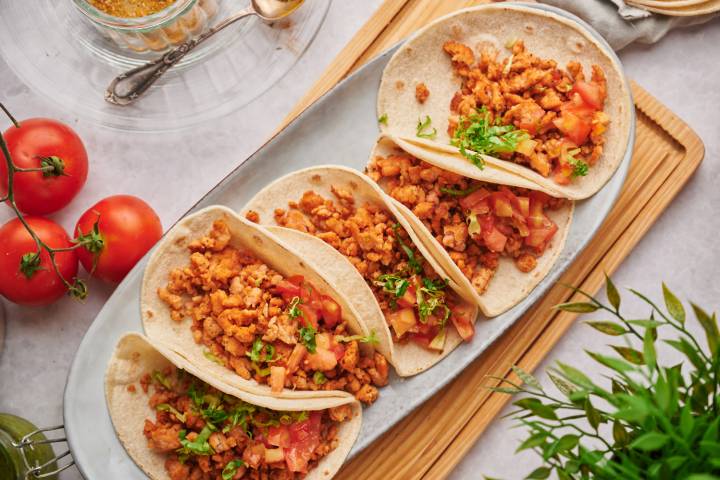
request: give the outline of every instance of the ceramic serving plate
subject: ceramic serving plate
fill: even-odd
[[[375,109],[377,91],[383,69],[397,47],[386,52],[343,81],[303,113],[293,122],[237,168],[193,207],[192,211],[213,204],[221,204],[238,210],[262,187],[284,174],[317,164],[340,164],[363,170],[378,132]],[[100,312],[79,346],[68,377],[64,398],[64,421],[69,444],[80,471],[87,479],[121,480],[142,479],[146,476],[129,458],[116,437],[106,406],[104,394],[104,372],[117,341],[127,331],[142,331],[139,304],[140,283],[147,255],[122,282]],[[427,372],[407,379],[392,376],[389,385],[383,388],[378,401],[364,412],[362,432],[350,456],[357,454],[454,378],[541,297],[590,241],[609,212],[621,189],[629,166],[634,142],[635,120],[633,115],[629,142],[623,164],[605,187],[590,199],[578,203],[565,247],[553,269],[526,299],[503,315],[477,323],[474,341],[460,346],[445,359]],[[537,6],[566,16],[590,28],[574,16],[551,7]],[[613,56],[612,50],[604,43],[606,49]]]

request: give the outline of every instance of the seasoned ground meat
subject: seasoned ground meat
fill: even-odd
[[[550,222],[543,212],[543,208],[553,210],[565,205],[566,201],[523,189],[505,187],[469,179],[449,171],[441,169],[402,152],[385,157],[377,156],[368,164],[367,173],[372,179],[381,184],[388,194],[412,210],[447,251],[452,259],[481,295],[485,291],[497,269],[500,255],[514,258],[518,269],[524,272],[532,271],[537,263],[536,257],[542,254],[552,238],[554,224],[547,226],[547,238],[540,239],[540,233],[534,234],[533,224],[528,219],[530,212],[521,212],[523,203],[529,210],[533,202],[541,202],[540,209],[532,219]],[[503,211],[502,207],[507,205],[509,211]]]
[[[258,407],[222,393],[209,385],[178,369],[168,368],[144,375],[143,384],[150,387],[148,404],[155,412],[154,419],[145,419],[143,431],[149,450],[166,455],[165,468],[171,480],[205,480],[225,478],[236,480],[258,480],[272,478],[295,480],[303,479],[307,472],[317,467],[318,462],[336,448],[339,442],[337,435],[339,425],[354,416],[350,404],[323,411],[280,412]]]
[[[416,85],[415,96],[418,102],[422,104],[426,101],[430,94],[430,92],[425,83],[420,82]]]
[[[593,64],[590,79],[586,79],[581,64],[570,61],[563,71],[554,60],[540,58],[527,51],[522,40],[514,41],[511,55],[501,59],[497,50],[486,44],[477,60],[471,47],[449,39],[442,47],[450,57],[454,72],[461,81],[461,86],[451,100],[448,133],[452,138],[476,121],[474,115],[487,115],[489,124],[513,125],[527,133],[527,141],[511,152],[491,152],[503,159],[526,165],[544,176],[552,175],[557,183],[566,184],[576,177],[587,173],[587,167],[594,165],[603,153],[604,135],[610,120],[603,110],[607,89],[605,74],[599,66]]]
[[[191,331],[196,342],[206,348],[206,356],[236,372],[241,377],[270,385],[275,393],[287,388],[306,390],[347,390],[355,395],[362,387],[377,392],[376,387],[386,384],[388,378],[371,377],[368,369],[383,369],[376,361],[381,355],[367,359],[359,367],[357,340],[348,331],[339,305],[330,297],[322,294],[300,276],[285,278],[247,251],[231,246],[231,233],[224,221],[216,221],[208,235],[189,245],[189,265],[170,272],[168,284],[158,290],[158,295],[170,308],[172,318],[178,322],[189,316],[192,320]]]

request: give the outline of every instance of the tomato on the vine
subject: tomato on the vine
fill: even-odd
[[[102,200],[86,211],[77,222],[75,229],[76,241],[83,245],[77,252],[83,267],[95,277],[114,283],[120,282],[131,269],[162,236],[162,226],[159,218],[153,209],[144,201],[136,197],[128,195],[115,195]]]
[[[66,285],[55,271],[48,252],[43,249],[37,257],[37,245],[20,220],[16,218],[0,227],[0,294],[15,303],[26,305],[47,305],[61,298],[68,290]],[[41,241],[51,248],[58,249],[71,248],[73,244],[64,229],[56,223],[45,218],[27,216],[25,220]],[[73,283],[78,271],[78,260],[75,250],[55,252],[55,261],[59,272],[68,283]]]
[[[33,215],[44,215],[60,210],[74,198],[86,181],[88,170],[88,160],[85,148],[78,135],[68,126],[55,120],[43,118],[35,118],[22,121],[19,128],[12,126],[3,134],[15,166],[20,169],[39,169],[35,171],[17,171],[14,176],[14,199],[20,211]],[[7,166],[4,161],[0,161],[0,197],[6,196],[8,187],[8,175]]]

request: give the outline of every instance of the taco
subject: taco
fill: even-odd
[[[111,359],[105,378],[106,397],[109,413],[120,442],[134,462],[153,480],[168,480],[202,478],[245,479],[267,478],[306,479],[329,479],[337,472],[358,436],[361,424],[361,407],[350,394],[333,398],[288,401],[252,395],[207,375],[166,347],[152,342],[139,334],[131,333],[121,338]]]
[[[414,34],[393,56],[385,68],[379,91],[377,108],[382,132],[400,138],[434,152],[445,165],[470,163],[480,172],[494,171],[506,177],[519,176],[536,184],[536,188],[553,196],[580,200],[593,195],[606,183],[620,165],[629,145],[633,108],[628,86],[620,65],[588,30],[563,16],[530,6],[495,4],[461,10],[439,19]]]
[[[339,290],[343,291],[369,327],[379,333],[377,349],[384,354],[400,376],[414,375],[431,367],[461,343],[473,339],[477,308],[461,295],[463,291],[432,256],[394,204],[369,178],[357,171],[342,166],[320,166],[297,171],[277,180],[258,193],[245,207],[246,218],[267,225],[277,225],[267,228],[298,250],[306,260],[326,275]]]
[[[494,317],[517,304],[545,277],[561,252],[572,220],[573,202],[566,199],[553,198],[543,192],[529,189],[534,185],[514,176],[515,183],[507,186],[497,179],[477,174],[477,170],[473,165],[458,162],[449,169],[433,155],[402,140],[381,136],[372,152],[366,172],[398,205],[419,236],[452,278],[473,297],[485,315]]]
[[[374,350],[373,345],[381,335],[368,329],[350,302],[296,250],[283,244],[277,237],[224,207],[209,207],[184,219],[169,231],[153,253],[145,271],[141,295],[142,318],[145,331],[150,340],[162,342],[206,372],[247,393],[288,399],[341,396],[347,391],[364,403],[373,403],[378,395],[378,388],[388,382],[388,364],[383,354]]]

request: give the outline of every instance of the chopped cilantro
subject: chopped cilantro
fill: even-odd
[[[245,465],[244,461],[239,459],[235,459],[228,462],[221,472],[222,480],[232,480],[236,473],[237,473],[237,469]]]
[[[382,286],[384,291],[393,295],[397,298],[402,297],[406,292],[410,284],[409,280],[397,274],[381,274],[374,283],[379,286]]]
[[[367,343],[375,345],[379,344],[379,340],[375,331],[376,330],[371,330],[370,334],[365,336],[361,335],[344,336],[340,335],[334,336],[335,340],[341,343],[348,343],[353,341],[357,341],[361,343]]]
[[[490,114],[484,106],[478,112],[467,117],[461,117],[450,144],[459,148],[461,154],[468,159],[479,168],[484,168],[484,161],[481,154],[491,155],[514,152],[521,141],[530,138],[526,131],[517,129],[514,125],[499,125],[499,119],[494,122],[490,121]]]
[[[153,371],[151,375],[153,380],[154,380],[163,387],[168,390],[172,390],[172,385],[165,375],[159,371],[155,370],[157,371]]]
[[[320,385],[321,385],[327,382],[327,379],[325,375],[320,371],[316,371],[313,376],[313,380],[315,384]]]
[[[185,423],[186,419],[185,415],[169,404],[165,403],[161,403],[156,406],[157,411],[163,411],[172,413],[180,422]]]
[[[264,362],[268,363],[272,363],[274,361],[275,351],[275,347],[271,344],[264,344],[260,338],[257,338],[253,343],[252,347],[250,351],[246,352],[246,355],[250,358],[251,362],[256,363]]]
[[[416,297],[421,323],[427,323],[428,317],[434,314],[437,309],[442,309],[443,315],[441,322],[441,327],[444,327],[445,323],[452,313],[445,303],[445,294],[443,290],[448,284],[447,280],[442,280],[434,281],[427,278],[423,278],[423,286],[417,290]]]
[[[379,118],[378,116],[378,123],[385,125],[387,125],[388,121],[388,117],[387,113],[383,113]]]
[[[223,365],[223,362],[209,350],[203,350],[203,355],[209,360],[213,362],[218,364]]]
[[[300,338],[301,343],[305,346],[310,353],[315,353],[317,348],[316,343],[316,336],[317,330],[311,325],[309,325],[304,327],[300,328],[299,332]]]
[[[397,222],[393,226],[393,228],[395,235],[397,241],[408,258],[408,263],[412,270],[419,274],[423,271],[420,263],[416,257],[413,251],[402,239],[399,234],[400,226]]]
[[[588,174],[589,168],[588,164],[584,161],[575,157],[581,150],[577,148],[567,152],[566,158],[569,164],[573,166],[572,178],[580,176],[585,176]]]
[[[179,435],[181,446],[177,453],[186,454],[192,454],[204,456],[212,455],[215,453],[208,442],[208,439],[213,431],[212,427],[210,425],[206,425],[193,441],[186,439],[186,430],[180,430]]]
[[[427,131],[431,126],[432,121],[430,117],[426,115],[425,120],[418,119],[416,130],[416,136],[422,138],[435,139],[437,135],[437,130],[433,126],[432,131]]]
[[[297,306],[302,304],[302,300],[298,297],[293,297],[290,302],[288,310],[288,315],[294,319],[298,317],[303,315],[302,310]]]
[[[440,190],[443,193],[453,196],[466,196],[478,190],[483,186],[479,183],[468,188],[463,190],[444,187],[441,187]]]

